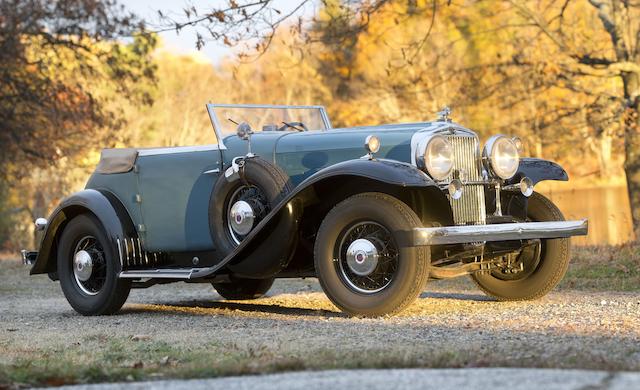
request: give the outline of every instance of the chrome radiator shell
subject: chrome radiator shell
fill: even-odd
[[[452,174],[449,179],[458,178],[464,182],[471,181],[477,182],[482,181],[482,167],[479,149],[479,142],[476,136],[468,135],[461,135],[451,134],[446,136],[453,149],[454,163]],[[458,199],[450,199],[454,221],[455,225],[466,225],[470,224],[475,225],[486,224],[485,187],[481,184],[464,185],[462,196]]]

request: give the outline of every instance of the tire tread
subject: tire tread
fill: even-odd
[[[401,201],[394,197],[383,193],[372,192],[370,193],[362,193],[354,195],[340,202],[330,210],[324,218],[327,219],[339,212],[341,208],[347,206],[352,203],[358,203],[366,199],[373,199],[388,203],[393,207],[409,226],[422,226],[421,220],[410,207]],[[428,248],[422,247],[417,247],[416,253],[417,273],[419,279],[411,285],[411,289],[404,299],[394,307],[384,311],[384,314],[390,316],[398,313],[407,308],[419,295],[423,291],[429,276],[429,262],[427,258],[427,252]],[[321,236],[325,230],[333,228],[329,224],[322,223],[319,229],[316,237]],[[363,317],[376,317],[380,315],[379,313],[357,315]],[[318,260],[318,242],[314,247],[314,258]],[[339,303],[334,301],[330,295],[328,295],[329,299],[340,309],[345,310]],[[327,291],[327,286],[323,283],[322,278],[318,279],[324,291]]]
[[[526,301],[539,299],[548,294],[562,279],[567,271],[570,260],[570,241],[567,237],[563,239],[553,239],[560,244],[560,255],[561,261],[560,266],[555,268],[555,271],[551,277],[546,279],[545,284],[535,292],[525,296],[514,298],[507,297],[496,294],[484,287],[475,277],[471,277],[475,285],[487,295],[499,301]],[[546,211],[551,212],[552,220],[559,221],[565,220],[565,217],[555,204],[541,193],[534,192],[529,200],[529,207],[531,207],[531,203],[541,202],[535,207],[543,207]]]

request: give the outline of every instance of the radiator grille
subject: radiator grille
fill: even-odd
[[[486,224],[486,218],[484,185],[465,185],[463,191],[462,195],[458,200],[450,199],[455,225],[479,224]],[[479,147],[477,138],[472,136],[463,136],[451,135],[447,137],[452,146],[454,154],[454,172],[457,171],[461,172],[464,181],[479,181],[482,179],[480,163],[478,156]]]

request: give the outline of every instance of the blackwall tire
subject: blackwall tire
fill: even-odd
[[[517,301],[538,299],[549,293],[562,279],[566,273],[570,259],[570,241],[568,237],[558,239],[549,239],[541,240],[540,258],[535,268],[522,279],[508,280],[501,279],[490,273],[471,275],[472,279],[479,288],[488,295],[502,301]],[[535,193],[528,199],[528,219],[532,221],[561,221],[565,220],[563,213],[548,199],[539,193]]]
[[[211,234],[216,247],[223,255],[227,255],[239,245],[234,239],[228,228],[228,210],[230,199],[241,186],[246,186],[247,183],[258,188],[265,195],[269,208],[275,207],[293,188],[287,175],[278,167],[258,157],[246,159],[244,170],[244,178],[230,182],[221,174],[214,187],[210,200],[209,217]]]
[[[220,296],[228,300],[247,300],[258,299],[266,294],[273,284],[274,280],[273,278],[265,279],[247,279],[235,277],[232,276],[230,282],[226,283],[211,283]]]
[[[129,294],[132,281],[118,278],[120,267],[119,261],[113,250],[100,222],[93,215],[84,214],[75,217],[66,225],[60,239],[57,254],[57,272],[59,277],[61,288],[67,300],[74,310],[83,315],[89,316],[114,314],[123,306]],[[88,281],[81,281],[74,272],[74,257],[79,250],[80,246],[91,246],[90,250],[94,263],[92,275]]]
[[[375,317],[394,314],[400,312],[413,302],[424,289],[429,274],[430,252],[428,247],[410,247],[410,233],[413,228],[422,226],[420,219],[406,204],[391,196],[380,193],[362,193],[351,197],[336,205],[327,215],[320,226],[314,247],[316,272],[322,288],[331,301],[344,312],[352,316]],[[344,265],[344,249],[350,249],[360,239],[366,242],[376,242],[376,262],[365,276],[356,275],[349,269],[353,264]],[[388,268],[380,278],[382,260],[386,258]],[[387,249],[387,255],[382,251],[378,252],[378,244]],[[398,256],[392,256],[394,247]]]

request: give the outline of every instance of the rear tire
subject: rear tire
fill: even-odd
[[[480,289],[488,295],[503,301],[517,301],[538,299],[550,292],[562,279],[566,273],[570,259],[570,238],[560,238],[558,239],[541,239],[539,254],[539,260],[531,263],[536,264],[528,270],[525,267],[525,277],[518,279],[508,278],[501,278],[495,273],[477,274],[470,276]],[[548,221],[561,221],[566,220],[561,212],[549,199],[538,193],[534,193],[528,200],[528,220],[541,222]]]
[[[57,262],[57,270],[62,290],[69,303],[76,312],[87,316],[115,314],[124,304],[129,294],[132,281],[118,278],[120,265],[101,224],[92,214],[82,214],[74,218],[68,223],[63,232],[58,245]],[[92,271],[86,275],[74,270],[74,258],[78,252],[86,252],[92,260]],[[86,276],[88,280],[83,280]]]
[[[265,279],[247,279],[230,276],[231,281],[228,283],[211,283],[220,296],[229,300],[247,300],[258,299],[266,294],[273,284],[274,280],[273,278]]]
[[[323,290],[332,302],[345,313],[353,316],[374,317],[398,313],[412,303],[424,289],[429,274],[430,252],[427,247],[411,247],[410,234],[413,228],[422,226],[420,219],[409,206],[393,197],[382,193],[362,193],[351,197],[336,205],[327,215],[319,228],[314,248],[316,272]]]

